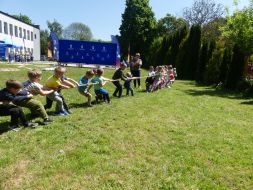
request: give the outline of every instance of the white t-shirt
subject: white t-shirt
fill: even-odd
[[[38,95],[40,90],[43,88],[43,85],[40,84],[36,82],[33,82],[29,80],[23,83],[24,89],[25,90],[26,90],[33,94],[34,95]]]
[[[147,74],[149,75],[147,76],[152,77],[156,75],[155,71],[152,71]]]

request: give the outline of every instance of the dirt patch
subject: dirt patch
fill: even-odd
[[[19,69],[13,68],[0,68],[0,72],[6,72],[19,71]]]
[[[11,167],[11,170],[6,173],[6,174],[8,177],[4,184],[3,184],[2,188],[5,189],[17,189],[21,187],[23,183],[28,181],[31,180],[32,176],[28,173],[27,172],[30,162],[31,161],[23,160],[21,161],[20,161]]]

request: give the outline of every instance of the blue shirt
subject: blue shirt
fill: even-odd
[[[91,80],[84,77],[82,77],[81,79],[80,77],[79,84],[82,85],[90,83]],[[78,90],[79,88],[79,91],[87,91],[88,87],[89,86],[79,86]]]
[[[92,78],[92,83],[98,83],[94,85],[94,90],[100,90],[104,88],[99,85],[102,84],[104,81],[103,77],[101,75],[100,77],[99,76],[95,77],[93,80]]]
[[[1,89],[0,92],[0,101],[4,102],[4,101],[16,103],[21,102],[25,100],[27,100],[30,98],[27,98],[27,91],[21,91],[16,95],[13,94],[8,91],[8,89],[4,88],[5,89]]]

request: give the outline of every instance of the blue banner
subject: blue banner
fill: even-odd
[[[111,39],[112,43],[118,44],[117,45],[117,50],[116,65],[118,65],[119,67],[120,63],[120,47],[119,42],[117,36],[111,35]]]
[[[59,60],[59,41],[57,36],[56,33],[52,32],[50,34],[50,43],[48,48],[50,52],[51,49],[52,58],[54,58],[54,60]]]
[[[64,40],[59,40],[59,57],[58,61],[61,62],[68,63],[82,63],[87,64],[108,65],[116,65],[117,51],[117,44],[113,43],[109,43],[91,42],[86,41]]]

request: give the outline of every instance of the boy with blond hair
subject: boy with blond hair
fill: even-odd
[[[67,89],[74,88],[75,86],[74,82],[71,81],[73,81],[67,79],[69,78],[64,77],[66,70],[64,67],[59,66],[57,67],[56,67],[54,71],[54,75],[47,79],[45,86],[46,87],[55,91],[54,92],[50,94],[46,95],[48,96],[46,97],[52,101],[56,101],[56,105],[55,114],[57,116],[64,116],[69,115],[69,114],[68,110],[64,109],[67,107],[65,106],[64,105],[64,97],[57,91],[60,91],[62,89]]]

